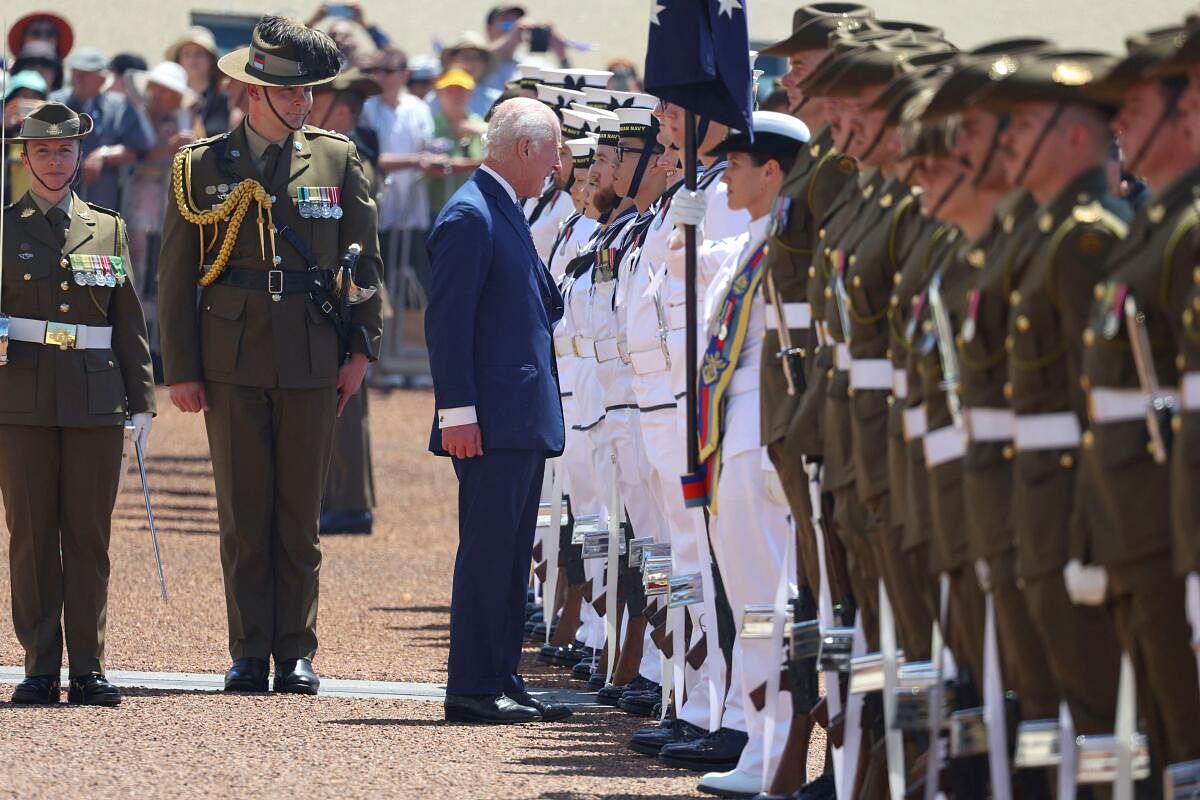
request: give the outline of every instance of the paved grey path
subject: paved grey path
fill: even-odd
[[[440,684],[353,680],[321,678],[320,696],[348,699],[373,699],[442,702],[445,697],[445,686]],[[151,672],[112,670],[106,674],[110,681],[121,687],[202,691],[216,692],[223,690],[223,675],[215,674],[168,672]],[[575,708],[596,707],[595,694],[568,689],[530,691],[537,698],[552,702],[567,704]],[[0,684],[17,684],[25,677],[22,667],[0,667]],[[67,671],[63,670],[60,676],[65,688],[68,678]]]

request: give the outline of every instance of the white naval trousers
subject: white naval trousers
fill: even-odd
[[[743,451],[724,459],[717,489],[717,511],[710,519],[713,549],[733,614],[735,629],[730,685],[726,699],[723,726],[748,732],[748,742],[736,768],[754,775],[762,772],[765,754],[764,715],[755,710],[748,694],[766,681],[771,672],[781,670],[780,643],[765,639],[741,640],[740,631],[745,605],[774,603],[782,569],[789,577],[795,574],[794,556],[785,564],[788,540],[792,535],[787,506],[772,499],[766,492],[761,448]],[[775,719],[771,750],[771,763],[778,766],[791,720],[791,693],[782,690],[775,699]],[[726,424],[738,412],[757,415],[760,393],[756,389],[727,399]]]

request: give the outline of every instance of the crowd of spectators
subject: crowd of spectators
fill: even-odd
[[[352,109],[349,132],[377,175],[381,242],[388,265],[403,264],[424,278],[424,236],[440,207],[481,161],[487,113],[500,98],[510,95],[518,61],[552,67],[570,66],[571,49],[584,46],[565,40],[553,26],[532,21],[520,5],[495,6],[484,15],[481,28],[453,35],[436,53],[411,57],[396,47],[382,28],[368,20],[361,4],[323,2],[305,22],[328,33],[338,46],[358,99]],[[81,42],[69,21],[50,11],[26,15],[9,29],[2,125],[6,134],[15,134],[26,114],[42,100],[57,100],[93,117],[96,132],[85,140],[76,191],[88,201],[121,211],[129,227],[135,274],[147,276],[142,295],[152,307],[159,233],[172,159],[180,145],[232,129],[243,121],[246,105],[244,87],[220,74],[216,64],[222,52],[213,33],[204,27],[188,27],[156,60],[134,52],[107,53]],[[8,170],[6,203],[20,196],[30,185],[15,145],[4,152],[3,167]],[[612,63],[614,89],[640,89],[635,65],[624,60]],[[308,123],[329,129],[339,105],[327,103],[314,109]]]

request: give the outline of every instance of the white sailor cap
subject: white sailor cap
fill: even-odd
[[[548,86],[544,84],[536,84],[536,89],[538,96],[538,100],[556,109],[560,109],[575,102],[584,102],[587,97],[583,93],[556,86]]]
[[[654,109],[659,103],[658,99],[654,96],[643,93],[634,92],[612,91],[609,93],[614,106],[614,110],[621,107],[644,108]]]
[[[753,143],[745,132],[732,130],[726,138],[707,154],[716,158],[730,152],[743,152],[770,156],[793,157],[810,138],[810,132],[805,124],[789,114],[767,111],[754,111],[753,116]]]
[[[573,168],[586,169],[591,165],[595,152],[597,144],[597,138],[589,136],[569,140],[565,143],[571,151],[572,161]]]
[[[536,64],[523,63],[517,65],[518,77],[517,82],[521,89],[534,90],[539,82],[541,82],[541,73],[544,68]]]
[[[658,128],[658,121],[653,115],[653,109],[640,107],[620,107],[614,112],[618,115],[620,123],[619,131],[621,136],[643,136],[649,133],[656,133]]]
[[[603,70],[576,68],[557,69],[551,68],[544,68],[539,71],[540,81],[545,84],[559,86],[578,91],[582,91],[585,87],[602,88],[606,87],[613,73]]]
[[[599,145],[616,146],[620,135],[621,122],[619,117],[615,112],[610,115],[602,116],[599,120],[599,137]]]
[[[577,106],[573,106],[560,109],[562,120],[561,125],[563,136],[569,139],[573,139],[590,132],[598,131],[598,116],[587,111],[580,111]]]

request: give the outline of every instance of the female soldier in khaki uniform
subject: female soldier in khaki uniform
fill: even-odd
[[[3,270],[0,274],[1,308],[8,317],[7,364],[0,365],[0,481],[10,534],[10,564],[14,627],[25,652],[25,679],[12,694],[14,703],[58,703],[63,634],[60,619],[64,614],[70,671],[69,702],[112,706],[120,703],[120,691],[104,679],[104,641],[109,570],[108,547],[122,454],[123,426],[129,414],[143,445],[148,437],[154,405],[152,372],[143,313],[128,268],[130,251],[119,214],[84,202],[68,188],[80,166],[80,140],[92,132],[92,120],[52,101],[31,112],[14,141],[23,144],[22,160],[32,179],[31,190],[4,210]]]

